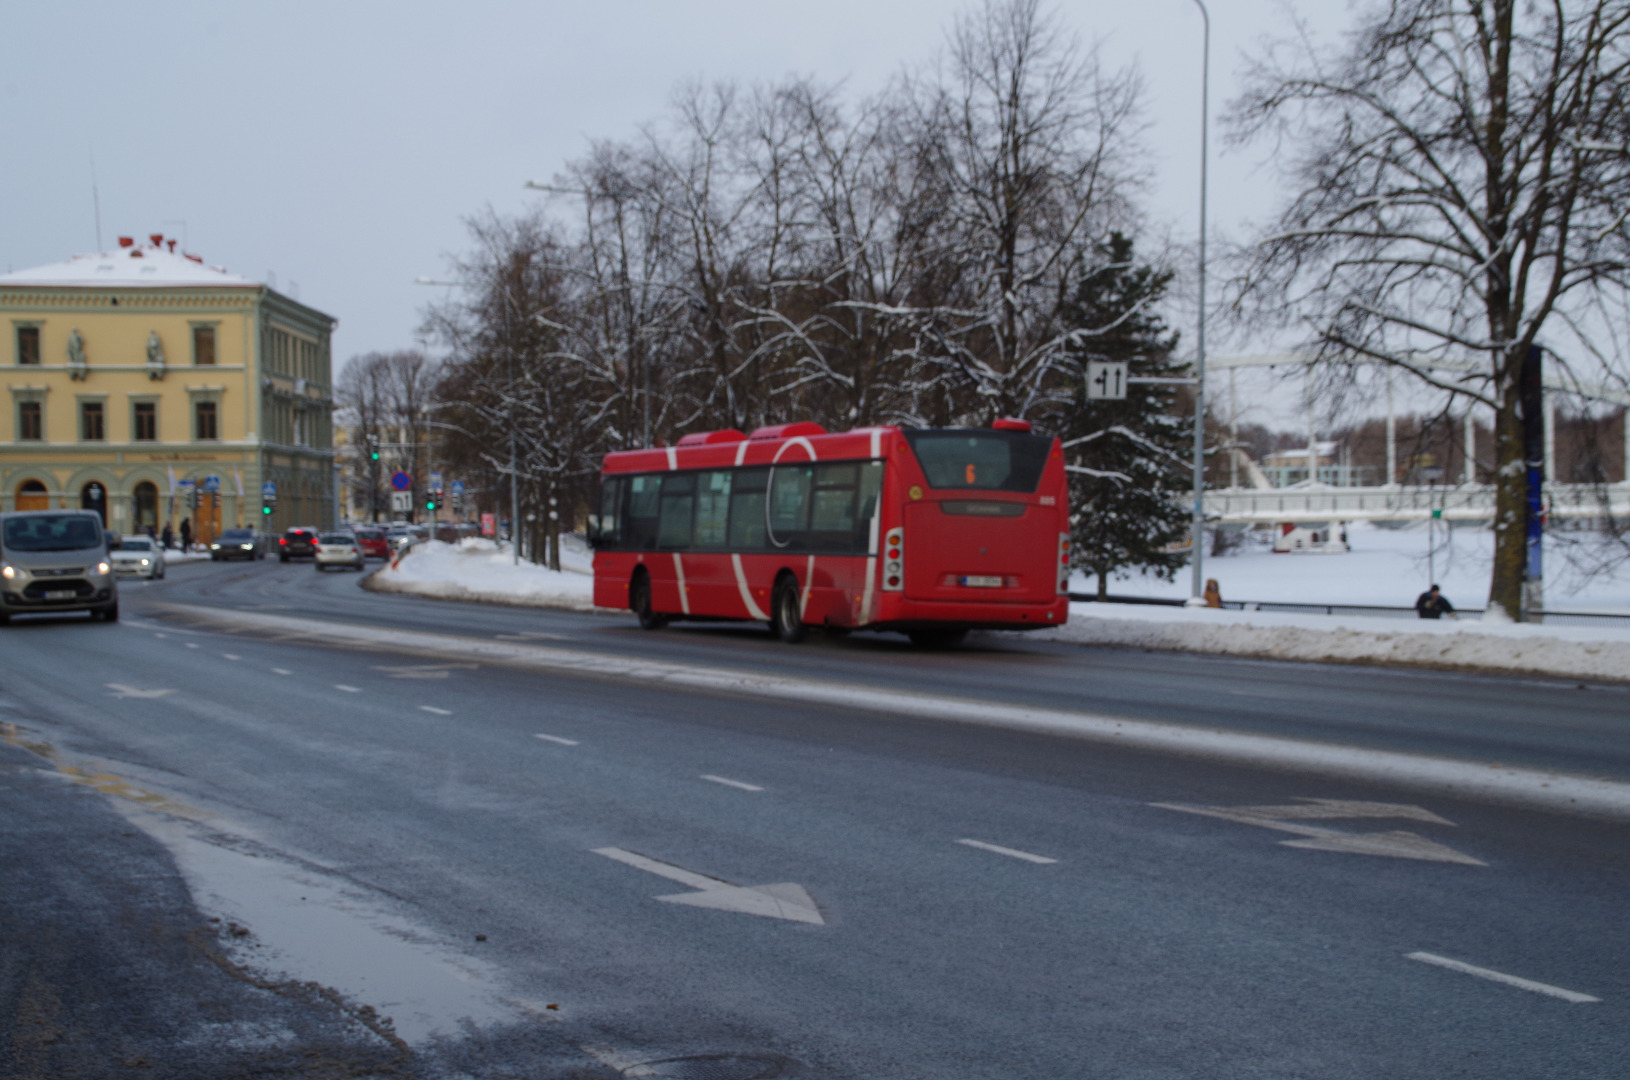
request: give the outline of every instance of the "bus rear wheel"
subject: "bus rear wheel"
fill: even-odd
[[[642,572],[635,579],[630,588],[630,607],[636,615],[642,629],[653,630],[662,628],[669,621],[667,616],[654,611],[649,577]]]
[[[796,644],[804,638],[807,628],[803,621],[798,586],[795,578],[788,573],[777,582],[772,599],[771,628],[776,637],[789,644]]]

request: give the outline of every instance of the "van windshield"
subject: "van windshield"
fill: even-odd
[[[1016,432],[976,429],[908,429],[903,432],[922,468],[930,486],[936,489],[975,490],[1032,493],[1037,489],[1052,443],[1051,438]]]
[[[100,547],[103,542],[102,531],[95,518],[84,514],[38,514],[5,519],[3,536],[6,549],[21,552],[64,551]]]

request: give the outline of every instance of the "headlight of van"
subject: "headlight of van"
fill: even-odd
[[[14,580],[18,577],[18,573],[17,569],[7,563],[0,563],[0,578],[10,581]]]
[[[105,560],[96,563],[95,572],[100,575],[108,575],[111,571],[111,565]]]

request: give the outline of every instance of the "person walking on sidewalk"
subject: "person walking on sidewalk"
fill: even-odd
[[[190,518],[184,518],[180,527],[181,548],[184,553],[190,552],[192,537],[192,527],[190,522]]]
[[[172,548],[174,537],[174,533],[170,522],[166,521],[161,534],[162,548],[167,551]]]
[[[1421,619],[1439,619],[1445,612],[1452,618],[1458,618],[1450,601],[1440,593],[1440,587],[1436,584],[1432,584],[1427,592],[1420,594],[1415,603],[1415,609]]]

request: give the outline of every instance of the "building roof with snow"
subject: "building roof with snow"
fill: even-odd
[[[221,267],[206,264],[200,256],[175,250],[176,242],[155,234],[145,245],[129,237],[120,237],[120,248],[109,252],[76,255],[62,262],[0,275],[0,287],[40,287],[181,288],[213,287],[232,288],[259,287],[259,283],[231,273]]]

